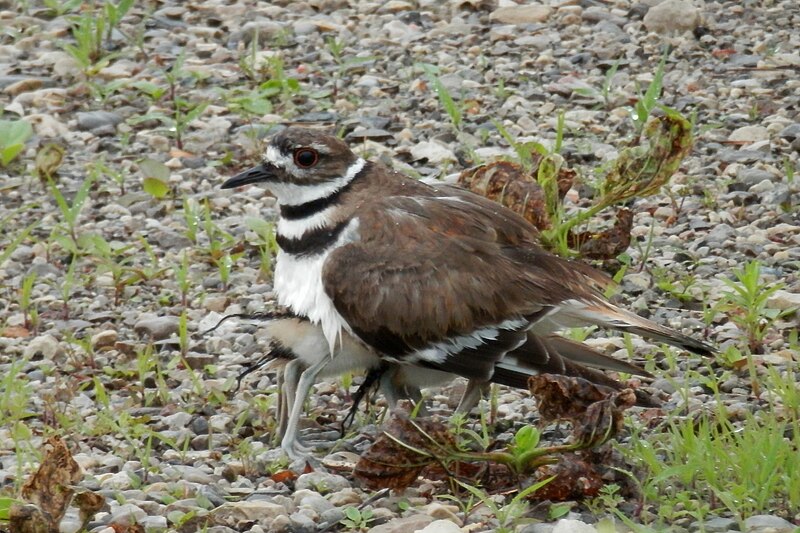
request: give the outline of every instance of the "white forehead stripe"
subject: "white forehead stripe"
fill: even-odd
[[[294,164],[292,156],[287,155],[283,155],[277,147],[269,145],[264,155],[264,161],[270,163],[275,166],[280,168],[287,169],[289,166]]]

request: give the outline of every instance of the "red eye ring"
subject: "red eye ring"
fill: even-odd
[[[293,156],[294,163],[300,168],[310,168],[316,165],[319,160],[319,155],[317,151],[311,148],[300,148],[295,150]]]

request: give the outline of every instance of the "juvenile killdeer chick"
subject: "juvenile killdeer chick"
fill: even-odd
[[[288,448],[305,454],[311,451],[298,441],[297,430],[303,404],[312,384],[300,384],[303,372],[318,361],[330,357],[322,329],[307,319],[289,314],[273,314],[265,326],[270,339],[270,357],[279,361],[283,368],[278,368],[278,430]],[[594,368],[610,370],[648,377],[648,373],[639,367],[601,354],[585,345],[554,335],[530,339],[523,349],[514,350],[497,363],[490,381],[522,389],[528,389],[528,379],[535,374],[548,373],[584,378],[594,383],[620,390],[624,385]],[[364,383],[365,389],[375,384],[391,410],[400,400],[409,399],[417,403],[421,401],[421,389],[443,386],[453,379],[455,375],[424,366],[410,365],[381,360],[379,355],[348,334],[344,334],[334,356],[335,361],[324,367],[316,378],[331,377],[348,371],[367,369],[369,376]],[[482,381],[469,383],[455,412],[468,413],[479,400]],[[654,400],[641,391],[637,391],[639,406],[656,406]],[[354,397],[354,405],[348,418],[352,416],[366,390],[360,389]]]
[[[593,324],[637,334],[703,354],[713,353],[709,345],[608,303],[601,291],[608,278],[586,265],[554,256],[539,247],[537,230],[515,212],[478,195],[457,188],[432,186],[356,156],[343,141],[314,129],[288,128],[271,139],[261,164],[224,182],[223,189],[260,182],[276,197],[279,208],[276,240],[280,249],[275,262],[274,289],[280,304],[320,326],[331,355],[303,370],[300,384],[312,383],[327,366],[339,364],[336,347],[348,335],[366,345],[383,360],[431,368],[468,377],[475,384],[490,382],[507,354],[538,350],[534,339],[564,327]],[[283,449],[298,455],[287,443]]]

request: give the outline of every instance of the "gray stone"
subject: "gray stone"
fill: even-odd
[[[130,525],[140,523],[143,519],[147,517],[147,513],[137,506],[131,503],[127,503],[111,509],[112,522],[122,525]]]
[[[701,24],[701,17],[700,10],[694,6],[691,2],[684,0],[665,0],[665,1],[650,8],[644,17],[643,21],[646,28],[650,31],[662,34],[677,32],[681,32],[692,31]]]
[[[718,244],[723,244],[735,238],[736,230],[728,224],[723,223],[717,225],[707,234],[706,239],[708,242],[712,242]]]
[[[425,515],[412,515],[407,517],[397,518],[389,521],[385,523],[371,528],[367,533],[408,533],[412,531],[419,531],[434,521],[432,517]]]
[[[800,138],[800,123],[796,123],[788,126],[781,130],[778,135],[781,138],[786,139],[790,141]]]
[[[165,416],[160,420],[170,429],[175,430],[184,428],[192,419],[193,415],[189,413],[183,411],[179,411],[171,415]]]
[[[236,502],[228,502],[209,513],[217,524],[235,527],[242,522],[258,522],[264,525],[268,525],[276,518],[282,515],[286,515],[286,510],[283,506],[273,503],[265,501],[240,501]]]
[[[547,523],[540,523],[536,524],[531,524],[524,527],[519,533],[552,533],[555,527],[555,524]]]
[[[53,360],[62,356],[64,352],[59,343],[52,335],[42,335],[32,339],[25,348],[22,355],[27,359],[33,358],[39,356],[49,360]]]
[[[693,526],[707,533],[725,533],[731,530],[738,530],[738,523],[734,519],[723,517],[717,517],[706,521],[702,524],[702,528],[700,528],[700,523],[696,522]]]
[[[728,140],[734,142],[754,142],[766,140],[769,140],[769,131],[766,127],[757,125],[751,125],[738,128],[729,135]]]
[[[442,163],[446,161],[455,161],[456,157],[452,150],[435,141],[422,141],[411,148],[411,156],[416,161],[425,160],[429,163],[434,164]]]
[[[516,25],[543,22],[547,20],[552,12],[552,8],[542,5],[517,5],[515,6],[506,6],[498,8],[491,13],[490,20],[506,24],[512,24]]]
[[[668,394],[672,394],[676,391],[676,387],[674,381],[663,378],[659,378],[652,382],[651,387],[662,391]]]
[[[569,519],[560,519],[557,523],[553,530],[553,533],[597,533],[596,528],[579,520]]]
[[[800,293],[787,291],[788,290],[777,290],[767,299],[767,307],[773,309],[785,310],[792,309],[800,309]]]
[[[418,529],[418,533],[462,533],[462,529],[454,523],[448,520],[437,520],[432,522],[419,531]]]
[[[334,508],[333,504],[316,491],[305,489],[295,491],[293,498],[298,508],[304,508],[312,510],[317,514],[321,514],[324,512]]]
[[[785,519],[771,515],[755,515],[744,520],[745,530],[748,533],[790,533],[796,531],[796,527]]]
[[[118,338],[118,333],[114,330],[106,330],[99,332],[91,337],[91,343],[94,349],[110,348],[114,346]]]
[[[742,183],[749,187],[753,186],[765,180],[771,180],[775,179],[773,174],[765,170],[756,168],[742,168],[737,172],[736,177],[737,181]]]
[[[339,508],[332,508],[327,510],[320,513],[320,523],[325,524],[332,524],[337,523],[345,517],[344,512]]]
[[[52,80],[24,75],[0,75],[0,89],[5,89],[16,84],[30,82],[38,82],[39,86],[50,86],[53,84]]]
[[[77,126],[80,131],[91,131],[102,127],[115,126],[123,121],[122,117],[116,113],[102,110],[95,111],[81,112],[76,113],[77,122]]]
[[[296,481],[295,486],[295,490],[309,489],[323,494],[340,491],[344,489],[350,488],[350,482],[342,476],[325,472],[316,471],[300,475]]]
[[[178,333],[180,318],[173,316],[162,316],[160,317],[152,317],[144,318],[135,323],[134,330],[137,334],[143,337],[147,337],[152,340],[162,340]]]
[[[720,161],[727,163],[732,163],[736,162],[741,163],[750,163],[763,160],[765,159],[765,154],[757,150],[724,149],[718,152],[717,156]]]

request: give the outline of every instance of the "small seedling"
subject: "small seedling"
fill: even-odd
[[[378,56],[355,56],[344,53],[347,44],[346,41],[338,39],[335,37],[328,37],[325,41],[326,47],[337,66],[333,81],[333,97],[334,101],[338,97],[338,93],[340,82],[349,71],[356,69],[376,60]]]
[[[72,56],[82,68],[86,76],[93,76],[109,64],[114,55],[104,55],[103,42],[107,24],[107,18],[102,14],[87,14],[71,17],[72,34],[75,44],[63,44],[64,50]]]
[[[366,531],[369,527],[369,523],[374,520],[373,512],[369,509],[359,510],[358,508],[350,506],[344,509],[345,518],[340,521],[341,524],[352,531]]]
[[[51,179],[48,181],[51,192],[61,213],[69,241],[64,239],[59,239],[57,235],[54,235],[59,243],[67,250],[73,254],[77,254],[79,249],[77,226],[80,213],[85,203],[89,196],[90,190],[94,182],[94,176],[90,173],[82,183],[70,204],[60,190]]]
[[[435,92],[438,98],[440,103],[448,115],[454,128],[457,133],[461,131],[463,124],[463,113],[462,106],[457,104],[450,93],[438,77],[438,68],[429,64],[420,64]]]
[[[760,353],[763,349],[763,340],[776,321],[795,312],[795,309],[778,310],[767,307],[767,302],[772,295],[785,285],[781,282],[777,282],[768,284],[761,280],[761,266],[758,260],[748,262],[743,268],[733,271],[737,281],[723,279],[729,290],[723,292],[722,297],[715,307],[719,310],[725,312],[734,323],[747,334],[749,348],[754,353]]]
[[[72,260],[69,264],[64,277],[60,285],[60,290],[63,303],[63,309],[62,314],[64,320],[69,320],[70,314],[70,308],[69,304],[74,286],[75,282],[75,270],[77,263],[77,258],[73,256]]]
[[[658,106],[658,102],[662,92],[665,69],[665,65],[667,57],[667,51],[665,51],[654,74],[653,78],[646,91],[639,99],[634,106],[632,116],[637,132],[643,131],[653,110]]]
[[[188,306],[188,294],[190,287],[189,274],[188,255],[186,251],[184,250],[179,268],[175,270],[176,281],[177,281],[179,290],[181,294],[181,305],[185,310]]]
[[[166,92],[160,87],[148,82],[141,82],[136,84],[136,88],[145,94],[155,102],[168,93],[171,108],[168,113],[159,110],[129,119],[127,123],[134,125],[153,120],[161,123],[163,131],[174,138],[178,149],[183,150],[185,135],[190,123],[200,117],[207,107],[209,102],[196,102],[188,99],[179,94],[179,89],[183,87],[183,82],[196,83],[203,76],[195,72],[186,72],[183,68],[184,56],[180,54],[171,67],[164,70],[164,76],[167,82],[167,88]]]
[[[552,481],[556,477],[550,477],[537,482],[518,492],[509,502],[504,505],[497,504],[491,495],[477,487],[456,480],[457,484],[469,492],[488,508],[490,509],[498,523],[498,527],[494,530],[500,533],[510,533],[516,530],[516,526],[520,523],[520,519],[527,513],[529,506],[527,497],[531,495]]]
[[[24,277],[21,283],[19,293],[19,304],[23,313],[24,321],[24,327],[27,329],[35,329],[38,321],[38,313],[35,307],[31,307],[31,296],[33,288],[37,275],[36,271],[32,271]]]
[[[49,14],[53,17],[60,17],[75,10],[82,4],[82,0],[43,0],[44,5],[50,12]]]
[[[81,237],[82,248],[97,261],[98,273],[102,274],[107,273],[111,275],[114,289],[114,306],[120,305],[126,287],[139,279],[135,271],[130,265],[134,257],[127,253],[133,249],[135,245],[119,245],[113,246],[109,243],[99,234],[89,234]]]
[[[262,276],[268,279],[272,276],[272,261],[278,251],[278,246],[275,237],[274,225],[270,222],[264,221],[262,218],[250,217],[245,220],[247,227],[257,235],[258,239],[255,246],[258,246],[260,261],[260,271]]]
[[[105,0],[104,5],[105,17],[107,21],[107,26],[106,41],[107,45],[111,45],[112,34],[113,30],[118,26],[122,19],[133,6],[135,2],[132,0],[121,0],[116,4],[108,0]]]
[[[119,195],[126,195],[125,183],[127,172],[110,167],[106,162],[104,153],[99,158],[93,161],[88,167],[88,172],[92,177],[93,180],[99,183],[104,176],[111,178],[116,183],[119,188]]]

